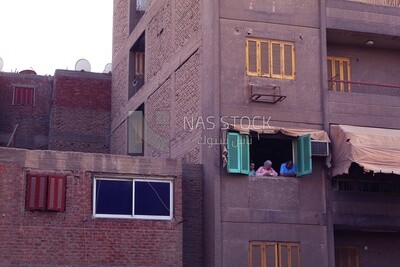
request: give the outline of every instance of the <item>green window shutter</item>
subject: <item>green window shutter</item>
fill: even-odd
[[[311,138],[309,134],[308,135],[304,135],[297,138],[296,153],[296,164],[297,168],[296,173],[298,177],[301,176],[308,175],[306,174],[311,174],[312,170],[312,166],[311,147]]]
[[[240,135],[241,156],[241,172],[242,174],[246,174],[248,175],[250,171],[250,156],[249,147],[250,145],[249,140],[249,136],[247,135]]]
[[[232,132],[228,132],[227,135],[227,156],[228,160],[227,165],[227,171],[230,173],[240,173],[241,171],[241,164],[240,166],[241,158],[241,148],[242,148],[240,144],[241,140],[240,141],[241,137],[239,133]]]

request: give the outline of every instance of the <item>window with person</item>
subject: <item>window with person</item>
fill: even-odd
[[[256,134],[246,135],[235,132],[228,132],[227,137],[227,148],[228,152],[227,169],[229,173],[240,173],[252,176],[263,176],[264,173],[268,176],[279,176],[297,177],[312,173],[311,146],[311,140],[310,135],[305,135],[297,137],[291,137],[280,134]],[[251,167],[250,161],[255,165]],[[252,170],[257,170],[253,175]]]

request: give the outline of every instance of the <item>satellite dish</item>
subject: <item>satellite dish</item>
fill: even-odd
[[[2,71],[4,63],[2,58],[0,56],[0,71]]]
[[[90,72],[91,70],[91,66],[89,61],[85,59],[80,59],[76,62],[75,66],[75,70],[78,71],[85,71]]]
[[[107,64],[104,68],[103,73],[110,73],[111,71],[111,63],[107,63]]]
[[[111,63],[108,63],[108,65],[107,63],[103,72],[104,73],[110,73],[112,71],[112,67]]]

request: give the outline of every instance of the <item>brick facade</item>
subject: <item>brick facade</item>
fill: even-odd
[[[51,113],[50,120],[50,133],[49,148],[53,150],[73,151],[107,153],[109,150],[110,113],[111,105],[110,97],[111,77],[107,74],[99,74],[80,72],[73,72],[57,70],[55,74]]]
[[[52,77],[27,74],[11,73],[0,73],[0,146],[6,146],[16,125],[18,124],[14,140],[11,144],[11,146],[35,149],[48,149],[49,117],[51,105],[51,98],[53,81]],[[34,87],[34,102],[33,106],[23,106],[13,105],[13,100],[14,86]]]
[[[125,156],[80,153],[74,152],[34,151],[6,148],[0,148],[0,208],[1,212],[0,223],[0,266],[54,266],[59,265],[72,266],[182,266],[182,193],[181,164],[175,160],[163,159],[136,158]],[[92,195],[93,179],[97,174],[128,177],[135,175],[146,178],[172,177],[173,181],[174,213],[172,220],[104,219],[92,218]],[[65,212],[29,211],[25,210],[26,184],[26,174],[58,174],[67,176],[66,205]]]
[[[0,73],[0,146],[6,146],[16,125],[18,124],[13,141],[9,146],[14,147],[34,149],[47,149],[69,151],[75,151],[109,153],[110,117],[111,103],[110,99],[111,91],[111,76],[107,74],[80,72],[61,70],[56,70],[54,77],[50,76],[41,76],[32,74],[12,73]],[[31,87],[34,91],[34,104],[29,106],[13,105],[14,86]]]

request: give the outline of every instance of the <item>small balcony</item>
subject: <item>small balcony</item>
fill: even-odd
[[[328,82],[329,90],[334,92],[349,93],[376,94],[381,95],[396,96],[400,96],[400,84],[388,84],[376,83],[356,81],[342,80],[336,77],[329,79]]]

